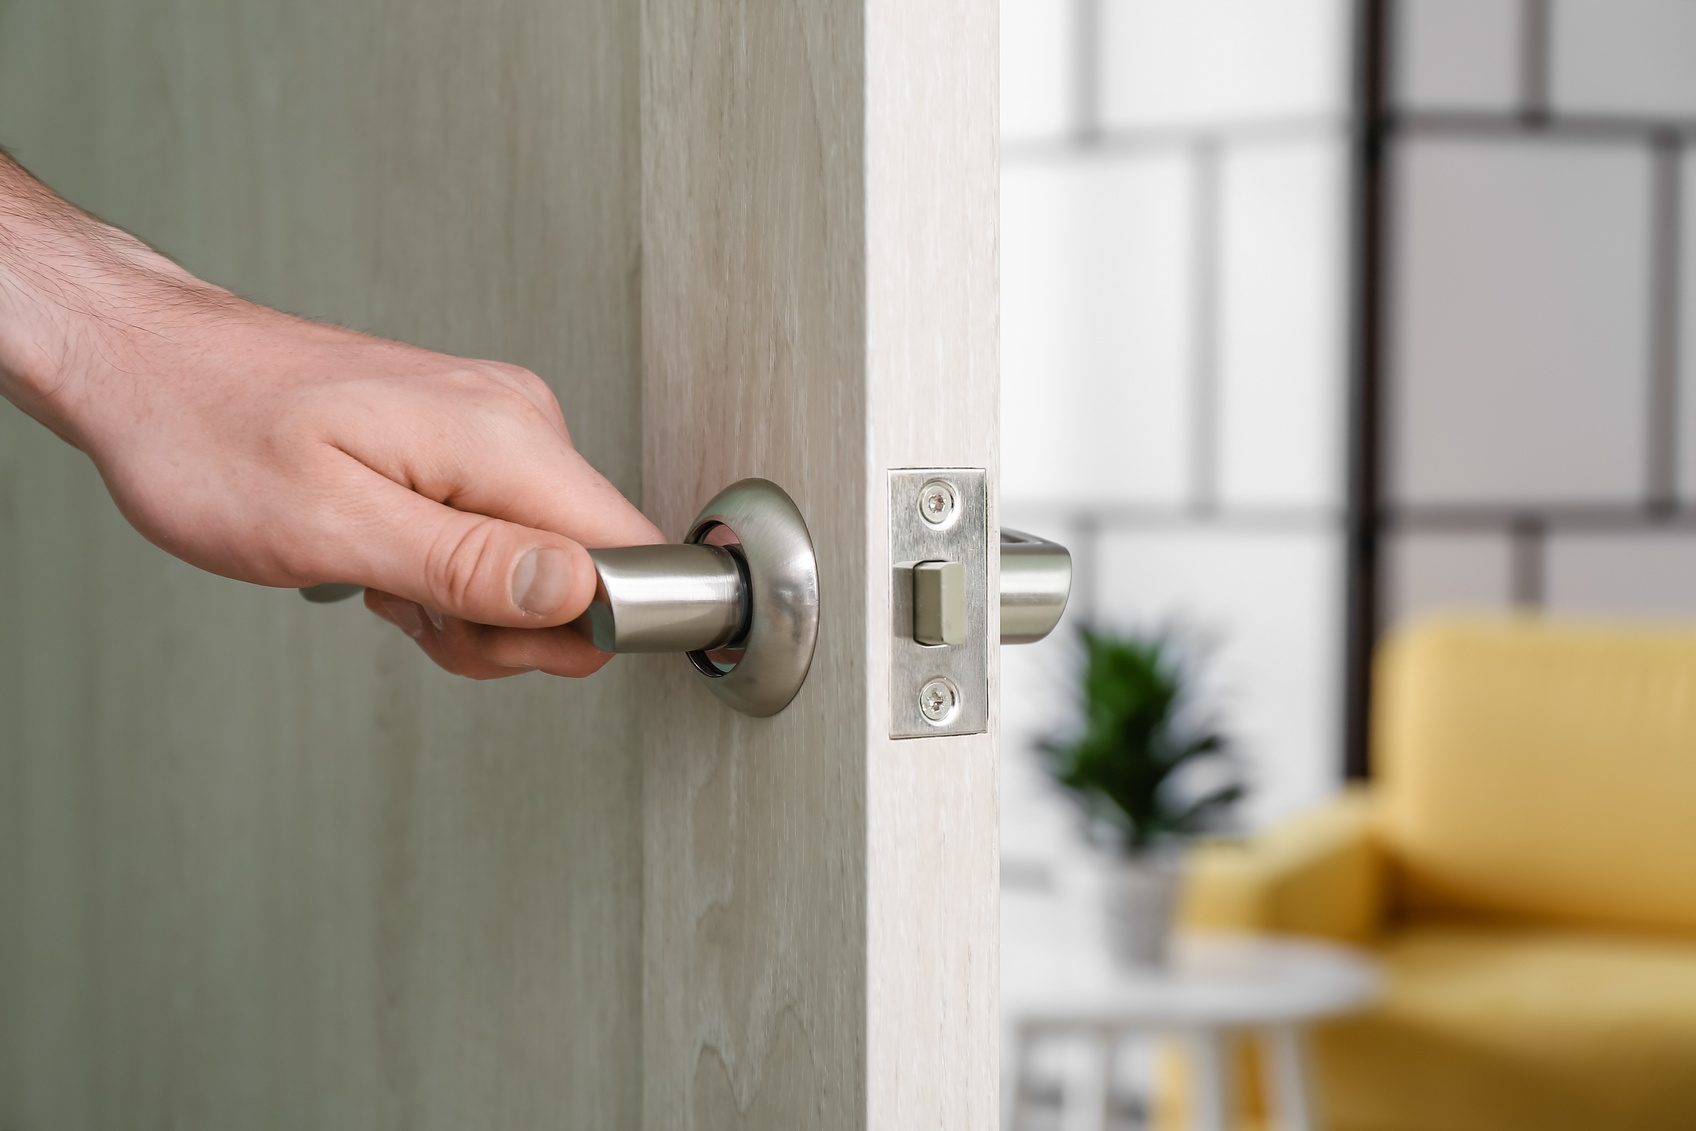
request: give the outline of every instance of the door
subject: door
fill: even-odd
[[[675,540],[709,496],[746,475],[773,480],[796,500],[817,551],[820,618],[812,668],[793,703],[767,719],[731,711],[679,655],[625,656],[580,684],[533,675],[479,686],[448,677],[365,612],[211,578],[164,556],[124,526],[85,460],[15,412],[0,417],[0,1127],[978,1128],[994,1122],[996,899],[995,647],[984,647],[982,728],[970,734],[891,739],[900,690],[890,495],[899,468],[985,469],[985,531],[995,530],[995,11],[991,1],[809,0],[786,4],[698,0],[429,0],[399,7],[370,0],[15,0],[0,7],[0,142],[65,195],[157,244],[197,272],[266,303],[451,352],[522,363],[553,384],[580,449]],[[996,640],[993,601],[973,629]]]

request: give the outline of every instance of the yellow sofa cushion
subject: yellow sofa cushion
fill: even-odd
[[[1428,622],[1395,636],[1381,652],[1376,685],[1374,758],[1382,843],[1399,871],[1397,901],[1416,909],[1448,909],[1588,924],[1696,931],[1696,631],[1555,624],[1524,619]]]
[[[1429,924],[1404,927],[1381,947],[1388,987],[1380,1004],[1369,1013],[1320,1026],[1314,1035],[1324,1109],[1335,1131],[1579,1131],[1696,1128],[1696,944],[1553,929],[1501,928]]]

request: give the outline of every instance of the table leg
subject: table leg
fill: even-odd
[[[1105,1030],[1099,1036],[1099,1067],[1101,1086],[1099,1111],[1100,1129],[1105,1131],[1110,1124],[1112,1113],[1111,1109],[1114,1097],[1114,1072],[1119,1044],[1118,1034],[1111,1030]]]
[[[1204,1029],[1192,1034],[1190,1041],[1194,1080],[1195,1125],[1198,1131],[1230,1131],[1238,1114],[1238,1101],[1229,1034],[1219,1029]]]
[[[1060,1126],[1065,1131],[1105,1131],[1110,1098],[1112,1041],[1108,1033],[1084,1029],[1078,1034],[1081,1047],[1075,1050],[1079,1055],[1068,1059],[1069,1072],[1063,1088]]]
[[[1267,1082],[1278,1131],[1318,1131],[1321,1121],[1307,1047],[1307,1035],[1302,1025],[1288,1024],[1273,1027],[1266,1032]]]
[[[1002,1027],[1002,1048],[1000,1052],[1000,1096],[1001,1108],[999,1124],[1003,1131],[1017,1131],[1020,1118],[1020,1106],[1023,1100],[1025,1071],[1024,1056],[1027,1043],[1024,1038],[1024,1025],[1015,1021]]]

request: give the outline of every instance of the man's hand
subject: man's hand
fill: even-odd
[[[64,203],[0,153],[0,392],[92,458],[124,516],[149,540],[195,566],[232,578],[275,587],[346,581],[367,586],[366,606],[407,633],[443,668],[478,679],[538,669],[558,675],[587,675],[609,658],[564,624],[583,612],[594,592],[595,572],[584,547],[661,542],[660,533],[573,449],[559,405],[542,380],[517,366],[455,358],[278,313],[200,281],[140,243]]]

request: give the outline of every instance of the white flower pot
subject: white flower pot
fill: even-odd
[[[1103,911],[1109,953],[1117,964],[1133,967],[1157,967],[1164,964],[1181,876],[1181,857],[1177,852],[1156,850],[1113,859],[1104,878]]]

